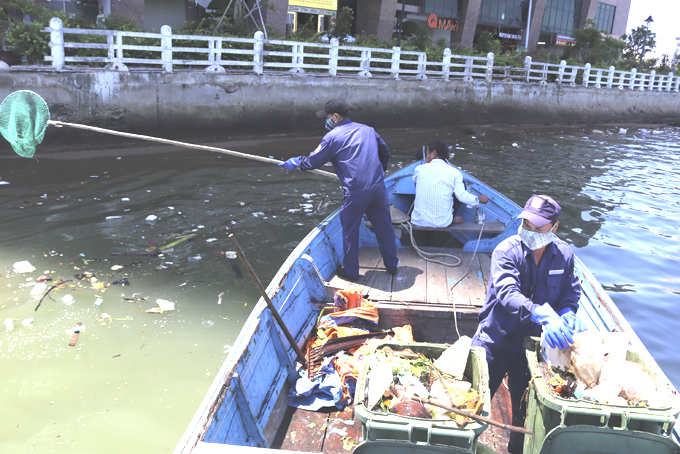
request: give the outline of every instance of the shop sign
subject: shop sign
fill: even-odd
[[[289,0],[289,6],[288,10],[290,11],[305,12],[309,11],[302,11],[298,9],[291,9],[294,7],[299,7],[305,9],[320,10],[333,11],[337,11],[337,0]],[[311,14],[323,14],[325,13],[317,13]]]
[[[434,28],[446,30],[458,31],[458,24],[456,19],[439,18],[434,14],[430,14],[428,18],[428,24],[430,28]]]
[[[330,15],[334,16],[338,13],[334,10],[328,10],[324,9],[312,8],[296,6],[289,6],[288,9],[289,12],[296,12],[310,14],[326,15]]]
[[[556,45],[565,46],[573,46],[578,42],[573,37],[566,35],[557,35],[556,40]]]
[[[508,39],[521,40],[523,36],[519,35],[512,34],[501,32],[499,32],[498,35],[499,37]]]

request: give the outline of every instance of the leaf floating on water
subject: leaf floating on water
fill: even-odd
[[[158,307],[154,308],[152,308],[144,311],[144,312],[151,313],[163,313],[164,311],[162,308]]]
[[[168,244],[162,246],[163,250],[171,248],[197,235],[193,233],[184,236]]]

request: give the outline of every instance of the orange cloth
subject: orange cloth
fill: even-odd
[[[369,332],[367,329],[353,327],[341,326],[333,326],[326,329],[322,330],[326,338],[329,339],[335,338],[344,337],[355,335],[365,334]]]
[[[352,309],[356,307],[360,307],[364,305],[363,303],[367,302],[360,293],[357,289],[349,288],[350,289],[341,290],[336,292],[336,295],[340,296],[339,300],[340,304],[339,306],[341,310],[347,310]]]

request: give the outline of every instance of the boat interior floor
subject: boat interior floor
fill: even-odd
[[[335,409],[325,409],[317,412],[302,410],[293,407],[289,407],[271,448],[292,451],[315,452],[333,454],[351,452],[355,446],[363,441],[363,436],[362,424],[354,415],[353,405],[348,405],[342,412]],[[481,434],[479,440],[499,454],[506,454],[510,431],[489,424],[487,429]],[[510,399],[508,390],[502,384],[493,398],[490,417],[495,420],[507,424],[511,424]]]
[[[403,247],[397,251],[399,262],[397,273],[393,276],[387,272],[377,247],[361,247],[359,251],[360,278],[355,282],[348,281],[337,275],[333,276],[329,284],[334,287],[344,288],[351,287],[358,288],[369,300],[381,302],[392,302],[433,306],[451,306],[452,302],[447,295],[452,286],[453,303],[461,307],[481,307],[484,303],[490,268],[491,256],[487,253],[464,252],[460,249],[433,247],[421,247],[420,249],[429,253],[442,253],[454,255],[460,259],[460,265],[453,267],[427,261],[418,255],[417,250],[412,247]],[[451,257],[433,257],[437,260],[454,265],[457,261]]]
[[[429,247],[420,248],[426,252],[439,252],[454,255],[460,259],[460,266],[450,267],[424,260],[413,247],[404,247],[398,250],[399,263],[397,272],[394,276],[386,271],[378,247],[361,247],[359,251],[360,279],[354,283],[335,275],[328,284],[335,288],[356,288],[368,299],[377,303],[379,314],[379,327],[383,330],[410,324],[415,342],[444,343],[454,343],[461,335],[474,336],[478,323],[477,318],[485,299],[490,267],[490,254],[465,252],[460,249]],[[442,262],[457,263],[452,257],[437,257]]]

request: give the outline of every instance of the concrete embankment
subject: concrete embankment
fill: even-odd
[[[86,71],[25,71],[13,70],[0,73],[0,96],[4,97],[17,90],[31,90],[40,94],[48,103],[53,120],[92,125],[124,131],[173,138],[211,136],[230,137],[249,134],[301,133],[320,130],[322,123],[314,114],[328,99],[343,98],[353,110],[350,118],[381,128],[420,126],[530,124],[610,122],[680,122],[680,93],[588,88],[518,83],[495,83],[431,80],[395,80],[383,78],[359,78],[306,75],[264,75],[240,74],[214,75],[196,71],[181,71],[171,74],[154,71],[136,71],[125,73],[98,70]],[[49,137],[66,139],[93,136],[73,130],[49,128]]]

